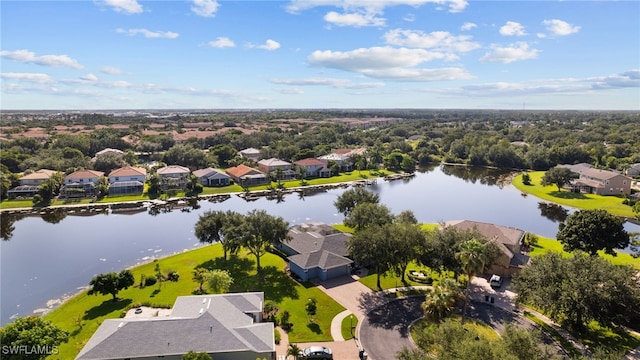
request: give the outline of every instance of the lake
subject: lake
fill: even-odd
[[[102,214],[90,216],[61,215],[48,217],[46,221],[39,217],[26,217],[12,222],[2,214],[2,235],[10,239],[0,242],[0,276],[1,324],[9,323],[12,317],[29,315],[36,309],[44,309],[75,293],[88,284],[93,275],[110,271],[119,271],[126,267],[200,246],[198,239],[194,236],[194,227],[199,215],[208,210],[233,210],[244,213],[254,209],[263,209],[276,216],[281,216],[292,225],[307,222],[341,223],[344,217],[336,211],[333,202],[345,189],[335,189],[304,197],[296,193],[284,196],[281,201],[260,198],[254,201],[247,201],[235,195],[223,202],[199,201],[197,210],[190,207],[152,216],[146,212],[131,214]],[[526,196],[509,184],[500,186],[506,175],[503,171],[455,166],[441,166],[418,172],[414,178],[389,182],[381,180],[367,188],[379,194],[382,202],[396,214],[404,210],[412,210],[419,222],[432,223],[458,219],[466,219],[514,227],[549,237],[554,237],[563,212],[561,207],[541,207],[540,200],[532,196]],[[628,223],[624,226],[630,231],[640,231],[640,226]]]

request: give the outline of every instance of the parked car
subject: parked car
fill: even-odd
[[[492,288],[500,288],[502,284],[503,280],[501,276],[495,274],[491,276],[489,283]]]
[[[303,359],[324,360],[333,360],[332,350],[326,347],[320,346],[310,346],[312,347],[305,348],[302,352]]]

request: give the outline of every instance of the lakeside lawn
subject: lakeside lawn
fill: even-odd
[[[525,185],[522,181],[522,173],[513,178],[512,183],[517,189],[525,193],[530,194],[544,200],[576,208],[585,209],[603,209],[615,215],[634,218],[635,216],[631,207],[622,203],[624,198],[615,196],[604,196],[592,194],[575,193],[565,190],[558,191],[557,185],[546,186],[542,186],[541,182],[545,172],[543,171],[533,171],[528,173],[530,177],[531,185]]]
[[[97,295],[89,296],[86,291],[70,299],[44,317],[60,327],[70,332],[71,336],[68,342],[60,346],[60,354],[54,358],[73,359],[86,343],[104,319],[121,317],[123,311],[139,305],[150,305],[160,307],[171,307],[178,296],[191,295],[198,285],[192,278],[192,270],[198,266],[228,270],[235,281],[229,292],[264,291],[266,301],[273,301],[281,311],[287,310],[290,314],[290,322],[294,324],[289,334],[290,342],[332,341],[330,329],[332,318],[345,309],[323,292],[311,284],[298,282],[284,273],[285,261],[279,256],[267,252],[261,259],[262,275],[258,276],[255,269],[255,258],[242,253],[231,258],[225,263],[222,257],[222,248],[220,244],[214,244],[154,261],[131,269],[136,281],[136,286],[122,291],[118,294],[119,301],[113,302],[110,295]],[[142,288],[137,287],[142,275],[153,277],[156,263],[160,264],[161,272],[177,271],[180,277],[178,282],[166,282]],[[305,305],[309,298],[316,298],[318,307],[312,324],[305,311]]]
[[[538,241],[537,245],[533,246],[530,252],[530,256],[535,258],[549,251],[561,253],[563,257],[573,256],[572,254],[563,250],[563,246],[561,242],[555,239],[538,236]],[[600,251],[598,255],[615,265],[627,265],[640,270],[640,258],[635,258],[627,253],[617,252],[617,256],[613,256]]]
[[[319,185],[333,184],[382,177],[389,173],[382,171],[361,170],[363,171],[357,171],[347,172],[327,178],[319,178],[306,180],[306,185],[302,185],[300,180],[291,180],[282,182],[282,186],[286,189]],[[76,204],[83,204],[98,203],[102,204],[135,201],[146,201],[151,199],[146,193],[147,185],[145,185],[145,193],[137,195],[106,196],[100,200],[88,199],[60,200],[54,200],[50,206],[56,206]],[[232,185],[220,187],[204,187],[201,195],[228,194],[245,192],[241,185],[233,184]],[[5,200],[0,203],[0,209],[32,208],[34,206],[30,198],[25,200]],[[271,185],[266,184],[262,185],[249,187],[249,191],[259,191],[277,187],[277,183],[272,181]],[[184,191],[174,193],[171,197],[185,197],[186,195]],[[159,199],[165,199],[167,195],[163,195]]]

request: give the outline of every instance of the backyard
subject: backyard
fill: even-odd
[[[151,262],[131,269],[136,280],[136,285],[118,293],[118,302],[112,301],[110,295],[89,296],[85,291],[72,298],[50,313],[46,315],[47,319],[71,334],[69,341],[60,347],[60,358],[74,358],[105,318],[120,318],[126,310],[141,305],[159,307],[171,307],[178,296],[191,295],[198,285],[192,278],[192,272],[195,267],[215,268],[228,270],[234,280],[229,292],[264,291],[266,301],[272,301],[282,311],[287,310],[290,314],[290,321],[293,325],[289,333],[290,342],[331,341],[330,326],[333,317],[345,309],[324,293],[310,284],[297,282],[284,273],[285,261],[277,255],[267,253],[260,259],[263,268],[261,276],[256,273],[254,260],[242,253],[229,259],[225,262],[222,258],[222,248],[218,243]],[[164,281],[155,285],[141,288],[138,285],[143,274],[147,277],[154,277],[156,263],[163,273],[176,272],[181,276],[177,282]],[[310,298],[317,299],[317,313],[311,322],[305,311],[305,305]]]

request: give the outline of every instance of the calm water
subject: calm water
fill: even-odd
[[[281,216],[291,224],[311,222],[341,223],[344,217],[336,211],[332,203],[345,189],[336,189],[310,196],[286,195],[281,202],[264,198],[249,202],[235,196],[221,203],[199,202],[200,208],[186,212],[177,210],[152,216],[145,212],[129,215],[120,214],[85,216],[64,216],[46,221],[39,217],[29,217],[16,221],[9,241],[0,242],[0,283],[1,323],[6,324],[12,317],[30,315],[36,309],[47,308],[47,303],[73,294],[86,285],[95,274],[119,270],[156,257],[160,257],[201,246],[194,234],[194,226],[200,214],[207,210],[234,210],[243,213],[253,209],[263,209],[274,215]],[[380,194],[381,201],[395,213],[405,210],[412,210],[420,222],[431,223],[457,219],[467,219],[515,227],[549,237],[555,237],[558,223],[552,220],[557,213],[546,211],[542,217],[538,199],[531,196],[525,197],[516,189],[509,185],[503,186],[496,185],[500,172],[460,167],[439,167],[417,175],[409,181],[398,180],[391,182],[380,181],[367,189]],[[640,225],[626,224],[627,231],[640,231]],[[6,217],[2,233],[7,234]]]

